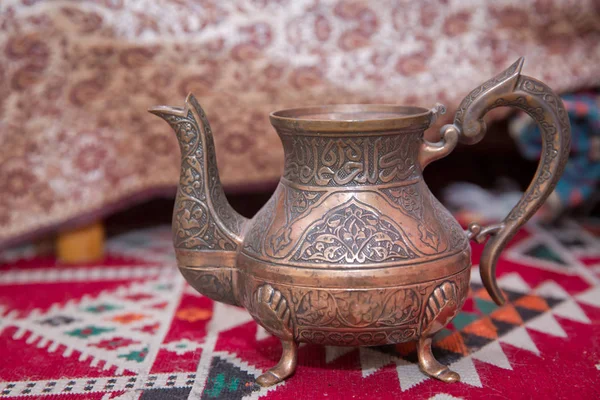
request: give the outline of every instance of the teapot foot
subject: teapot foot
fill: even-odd
[[[257,378],[256,383],[264,387],[268,387],[277,384],[293,374],[295,371],[297,363],[297,345],[295,341],[291,340],[282,340],[281,341],[283,349],[282,355],[278,364]]]
[[[432,353],[431,345],[433,337],[429,336],[419,338],[418,347],[418,360],[420,369],[426,374],[432,377],[447,383],[450,383],[460,381],[460,375],[457,373],[451,370],[446,366],[437,361]]]

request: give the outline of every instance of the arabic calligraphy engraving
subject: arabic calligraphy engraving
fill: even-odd
[[[341,137],[331,138],[282,135],[282,138],[286,154],[285,161],[284,177],[291,181],[306,185],[323,186],[370,185],[404,181],[417,177],[420,172],[417,167],[416,158],[422,132],[409,132],[399,135],[372,137]]]

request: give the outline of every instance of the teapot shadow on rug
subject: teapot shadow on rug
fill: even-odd
[[[181,151],[181,173],[173,215],[173,238],[179,269],[191,286],[210,299],[246,308],[258,324],[280,339],[284,351],[278,364],[256,379],[261,386],[274,385],[295,373],[298,342],[337,346],[377,346],[417,340],[418,363],[423,373],[446,382],[459,381],[459,375],[435,359],[431,350],[432,336],[451,321],[463,305],[468,293],[471,265],[470,239],[486,244],[479,263],[482,280],[492,299],[499,305],[505,301],[495,279],[496,262],[506,244],[552,192],[566,164],[570,146],[570,125],[561,100],[544,83],[520,74],[523,58],[474,90],[461,102],[452,124],[441,128],[441,141],[434,143],[424,140],[423,133],[445,109],[440,104],[431,109],[391,105],[335,105],[289,109],[271,113],[270,119],[282,142],[285,154],[284,173],[273,196],[251,220],[239,215],[227,201],[220,182],[212,132],[205,113],[193,95],[188,95],[183,108],[160,106],[148,110],[168,122],[177,135]],[[515,107],[530,114],[541,128],[543,147],[539,168],[524,196],[501,223],[484,227],[472,223],[466,232],[428,189],[421,172],[430,163],[449,154],[459,142],[475,144],[485,136],[486,127],[482,118],[488,110],[502,106]]]

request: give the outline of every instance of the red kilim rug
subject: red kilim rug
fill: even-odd
[[[175,268],[168,227],[131,233],[109,241],[107,259],[96,265],[69,267],[57,265],[53,258],[35,256],[29,247],[3,254],[0,269],[0,398],[97,399],[355,399],[557,398],[600,399],[600,241],[593,233],[570,221],[553,231],[532,225],[518,235],[499,264],[500,283],[511,303],[499,308],[493,304],[482,287],[474,266],[471,295],[452,325],[438,335],[435,350],[439,360],[452,366],[463,377],[461,383],[445,384],[423,376],[415,363],[414,344],[371,348],[339,348],[301,345],[297,373],[285,382],[267,389],[254,385],[255,378],[278,361],[281,349],[279,341],[257,326],[244,310],[213,302],[191,290]],[[474,245],[474,264],[478,259],[482,247]]]

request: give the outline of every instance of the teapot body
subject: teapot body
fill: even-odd
[[[173,239],[178,266],[189,285],[213,300],[245,307],[259,324],[280,339],[283,351],[279,363],[257,378],[258,385],[272,386],[292,375],[297,365],[298,341],[338,346],[381,345],[417,340],[417,357],[421,372],[445,382],[457,382],[461,376],[436,360],[432,352],[432,336],[455,317],[468,295],[471,260],[469,239],[485,244],[479,260],[480,277],[492,300],[501,306],[505,300],[495,278],[496,265],[503,249],[552,192],[566,165],[570,148],[570,124],[562,102],[544,83],[521,74],[523,58],[470,92],[459,105],[452,124],[442,127],[440,141],[433,144],[423,139],[423,133],[444,109],[439,105],[431,109],[390,105],[342,105],[289,109],[271,113],[270,118],[283,143],[285,155],[284,172],[275,194],[251,221],[241,216],[228,204],[219,179],[213,136],[207,117],[193,95],[189,95],[183,108],[160,106],[149,110],[169,123],[177,135],[181,150],[181,173],[173,215]],[[470,145],[482,139],[487,129],[482,117],[490,110],[503,105],[526,111],[540,125],[543,148],[536,174],[520,201],[502,222],[483,227],[474,222],[466,233],[430,192],[421,175],[426,165],[452,152],[459,140]]]
[[[272,198],[249,223],[237,260],[236,284],[241,303],[263,327],[279,337],[286,335],[297,341],[339,346],[380,345],[415,340],[425,331],[429,333],[444,326],[457,312],[467,296],[470,268],[470,249],[467,237],[462,228],[432,194],[423,179],[418,157],[424,129],[429,123],[431,114],[419,124],[375,130],[370,126],[348,131],[334,122],[328,125],[338,131],[323,132],[323,128],[298,127],[297,120],[315,122],[303,116],[311,110],[295,109],[296,123],[289,129],[274,122],[285,148],[284,174]],[[355,113],[336,106],[327,106],[320,111],[356,119]],[[369,114],[393,110],[368,110]]]

